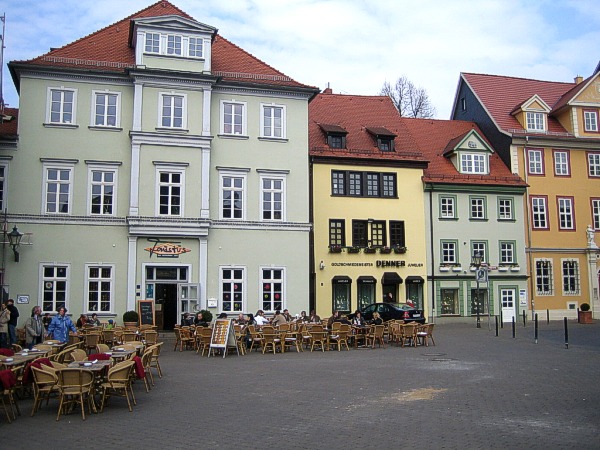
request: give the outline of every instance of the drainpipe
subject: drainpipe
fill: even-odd
[[[435,272],[434,243],[433,239],[434,235],[433,230],[433,211],[432,196],[432,192],[430,189],[429,194],[429,203],[430,225],[430,241],[431,263],[431,323],[434,323],[435,317]]]
[[[531,214],[529,202],[529,186],[528,179],[527,156],[527,145],[529,138],[525,136],[526,143],[524,147],[523,158],[524,177],[527,185],[526,190],[526,196],[525,201],[527,202],[525,210],[526,212],[527,238],[527,246],[529,250],[527,254],[530,271],[529,274],[529,280],[528,284],[529,288],[532,316],[532,321],[535,316],[535,308],[533,278],[532,273],[535,273],[535,268],[533,264],[532,244],[531,229]]]

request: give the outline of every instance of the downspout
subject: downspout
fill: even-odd
[[[527,246],[529,250],[527,253],[529,268],[529,280],[528,284],[529,288],[531,305],[532,319],[533,320],[535,316],[535,304],[533,292],[534,292],[533,279],[535,278],[531,275],[536,272],[533,263],[531,228],[531,214],[529,202],[529,186],[528,179],[527,156],[527,145],[529,138],[525,135],[526,144],[524,145],[523,156],[523,161],[524,177],[526,184],[526,195],[525,200],[526,204],[525,206],[527,230]]]
[[[433,228],[433,214],[432,193],[432,189],[429,192],[429,203],[430,225],[430,241],[431,263],[431,319],[431,323],[434,323],[435,315],[435,275],[434,246],[433,235],[434,237]]]

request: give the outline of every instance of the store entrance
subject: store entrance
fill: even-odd
[[[161,305],[163,324],[163,330],[173,330],[176,323],[179,323],[177,312],[177,284],[173,283],[156,283],[155,285],[156,303]]]

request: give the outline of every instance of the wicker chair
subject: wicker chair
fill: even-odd
[[[81,405],[81,409],[82,419],[85,420],[85,408],[84,404],[87,402],[89,411],[96,411],[92,394],[94,379],[94,375],[91,371],[77,368],[66,368],[57,372],[58,376],[58,386],[60,390],[60,404],[56,421],[60,420],[60,415],[69,411],[68,407],[72,407],[78,404]]]
[[[128,407],[130,412],[133,411],[131,402],[135,400],[131,383],[133,371],[134,371],[134,361],[128,360],[117,364],[109,370],[106,382],[102,383],[103,392],[100,409],[102,413],[108,397],[116,396],[125,397],[127,400]],[[131,393],[132,401],[130,401],[129,393]]]

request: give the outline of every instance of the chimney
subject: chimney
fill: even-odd
[[[579,75],[578,75],[574,78],[574,82],[577,84],[579,84],[583,81],[583,77]]]
[[[324,89],[322,93],[325,94],[332,94],[332,89],[330,87],[326,87],[328,88]]]

